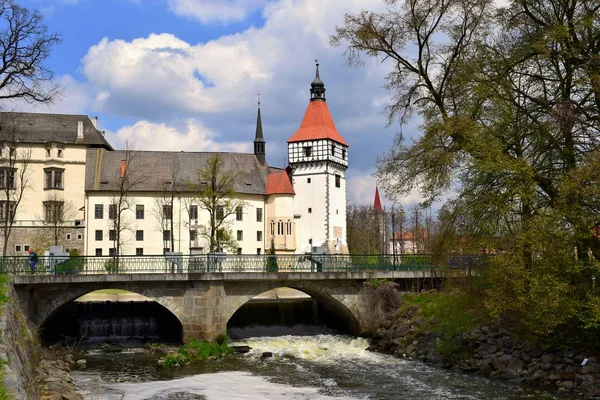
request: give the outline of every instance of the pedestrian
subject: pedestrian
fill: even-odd
[[[36,271],[36,265],[38,261],[38,257],[36,253],[31,249],[28,250],[29,254],[29,264],[31,271],[31,272],[33,275]]]

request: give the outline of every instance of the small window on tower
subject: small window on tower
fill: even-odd
[[[336,174],[335,177],[335,186],[338,188],[342,187],[341,186],[341,176]]]
[[[335,154],[335,145],[331,145],[331,155],[334,156]]]
[[[311,183],[311,178],[307,178],[307,183]]]
[[[312,208],[308,208],[308,213],[312,213]]]
[[[346,149],[342,149],[342,159],[345,160],[346,160]]]
[[[304,156],[307,157],[311,157],[312,151],[312,147],[308,146],[306,146],[302,149],[304,149]]]

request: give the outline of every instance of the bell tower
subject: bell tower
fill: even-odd
[[[338,132],[327,106],[325,95],[325,85],[319,75],[319,64],[316,59],[316,74],[310,89],[310,100],[299,129],[288,140],[288,158],[296,193],[296,198],[294,206],[298,230],[297,240],[299,253],[311,252],[324,250],[330,254],[347,253],[346,232],[346,184],[345,173],[348,167],[348,144]]]

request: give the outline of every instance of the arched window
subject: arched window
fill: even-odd
[[[274,236],[275,232],[274,230],[275,222],[273,221],[271,221],[270,226],[270,232],[271,236]]]
[[[279,220],[281,221],[278,221],[278,230],[277,228],[278,235],[283,235],[284,233],[284,228],[283,221]]]
[[[288,220],[287,224],[286,222],[287,228],[287,235],[291,235],[292,233],[292,224],[290,220]]]

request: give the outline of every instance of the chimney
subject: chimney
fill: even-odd
[[[83,121],[78,121],[77,130],[77,137],[78,139],[82,139],[83,137]]]
[[[120,173],[121,177],[125,177],[126,169],[126,160],[121,160],[120,167]]]
[[[98,117],[96,116],[95,115],[92,119],[92,123],[95,129],[98,130]]]

